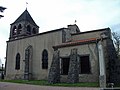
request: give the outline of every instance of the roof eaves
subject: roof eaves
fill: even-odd
[[[7,41],[8,42],[14,41],[27,38],[33,37],[45,34],[53,33],[56,32],[61,31],[66,28],[59,28],[59,29],[48,31],[36,34],[28,36],[22,37],[20,38]]]
[[[91,38],[89,39],[79,40],[71,42],[63,43],[59,45],[53,46],[53,48],[57,48],[68,47],[72,46],[81,45],[89,43],[94,43],[99,39],[95,38]]]

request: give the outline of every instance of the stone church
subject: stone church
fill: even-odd
[[[111,35],[111,31],[110,28],[105,28],[101,29],[82,32],[81,32],[79,28],[76,24],[70,25],[67,26],[67,28],[63,28],[52,30],[45,32],[39,33],[39,27],[35,22],[29,13],[27,9],[11,24],[9,40],[7,41],[6,56],[6,64],[5,79],[9,80],[13,79],[34,80],[49,80],[47,81],[51,83],[64,82],[68,82],[72,83],[79,82],[99,82],[102,78],[101,83],[114,82],[115,82],[120,79],[118,78],[114,78],[120,73],[116,74],[114,74],[118,71],[117,69],[118,65],[117,64],[117,58]]]

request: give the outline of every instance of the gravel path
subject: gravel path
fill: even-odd
[[[0,90],[99,90],[99,88],[94,88],[80,87],[63,87],[49,86],[42,86],[34,85],[22,84],[12,83],[4,82],[0,82]]]

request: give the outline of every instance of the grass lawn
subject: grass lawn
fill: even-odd
[[[99,83],[98,82],[90,83],[77,83],[73,84],[67,83],[63,83],[49,84],[47,81],[43,80],[0,80],[0,82],[5,82],[18,83],[26,84],[37,85],[50,86],[58,86],[71,87],[99,87]]]

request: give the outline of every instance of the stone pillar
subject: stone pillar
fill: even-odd
[[[49,71],[48,80],[49,83],[52,84],[60,82],[60,64],[59,55],[59,51],[57,50],[58,51],[54,51],[53,56],[53,57],[50,69]]]
[[[77,53],[77,49],[75,48],[71,50],[70,61],[68,75],[68,83],[75,83],[79,82],[79,61]]]
[[[100,88],[105,88],[106,86],[106,78],[105,67],[105,63],[103,49],[102,42],[100,41],[99,40],[98,45],[99,59],[99,65],[100,73],[99,78]]]

